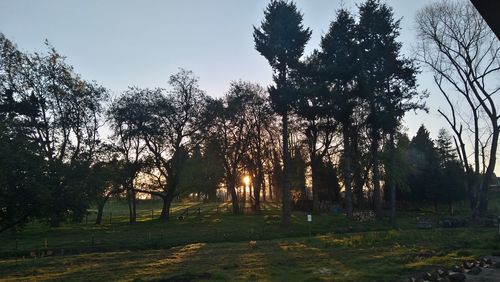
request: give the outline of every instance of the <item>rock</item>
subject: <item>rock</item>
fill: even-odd
[[[474,268],[470,269],[468,273],[470,274],[477,275],[480,273],[481,273],[482,269],[480,267],[476,266],[477,267],[472,267]]]
[[[459,272],[459,273],[463,272],[463,268],[462,267],[458,265],[454,265],[452,268],[452,271],[455,272]]]
[[[431,281],[437,281],[439,277],[437,273],[435,272],[430,272],[432,273],[427,272],[425,278],[426,276],[426,280]]]
[[[439,269],[438,268],[437,273],[438,275],[443,278],[443,277],[447,277],[449,274],[449,272],[447,270]]]
[[[463,262],[463,267],[466,269],[470,269],[474,267],[475,267],[475,266],[474,262]]]
[[[492,268],[498,268],[496,269],[500,268],[500,262],[494,262],[491,264]]]
[[[456,282],[461,282],[466,280],[466,278],[465,274],[457,272],[453,272],[455,273],[450,273],[448,277],[449,281]]]
[[[444,282],[449,282],[450,280],[446,277],[442,278],[437,278],[439,279],[435,281]]]
[[[482,260],[485,264],[492,264],[492,262],[491,258],[484,257]]]

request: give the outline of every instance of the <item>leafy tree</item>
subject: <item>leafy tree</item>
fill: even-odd
[[[130,88],[119,97],[113,101],[108,109],[107,114],[112,132],[113,148],[118,154],[120,173],[120,184],[125,191],[129,209],[129,223],[134,224],[136,221],[136,191],[134,186],[134,182],[145,165],[145,156],[146,147],[145,143],[142,139],[141,130],[146,119],[146,113],[143,105],[145,102],[141,99],[145,99],[144,91],[137,88]]]
[[[272,110],[264,89],[259,84],[249,84],[248,86],[251,93],[251,97],[245,106],[249,123],[248,131],[250,140],[246,160],[246,168],[251,177],[251,186],[253,189],[253,210],[257,212],[260,211],[260,198],[261,192],[264,192],[264,176],[265,172],[264,168],[265,160],[265,150],[266,143],[269,144],[269,128],[274,118]]]
[[[237,82],[232,82],[229,90],[223,99],[213,101],[209,108],[210,112],[216,113],[213,120],[211,134],[220,146],[220,152],[224,160],[224,183],[228,193],[231,195],[232,208],[234,214],[238,214],[240,211],[237,187],[241,182],[243,175],[243,170],[247,153],[251,143],[251,138],[250,133],[252,128],[250,114],[247,107],[257,95],[255,91],[255,85],[242,81]]]
[[[295,90],[289,78],[291,70],[298,66],[299,60],[303,53],[305,45],[310,38],[311,32],[308,28],[304,28],[302,23],[303,17],[294,3],[281,0],[273,1],[269,3],[264,12],[264,18],[259,28],[254,27],[254,34],[255,47],[269,62],[274,72],[273,78],[276,86],[270,86],[269,91],[273,107],[282,118],[283,174],[283,213],[282,222],[284,226],[290,226],[291,214],[290,175],[289,160],[290,162],[288,143],[288,119],[291,103],[295,98]]]
[[[49,209],[48,204],[50,197],[50,191],[46,185],[46,181],[45,172],[47,168],[45,162],[38,152],[40,149],[38,145],[29,138],[29,127],[25,124],[27,111],[35,107],[28,101],[15,101],[11,89],[5,93],[0,93],[0,214],[0,232],[4,231],[12,227],[21,226],[26,223],[29,219],[37,217],[43,217]]]
[[[216,193],[220,183],[222,182],[224,172],[223,167],[223,160],[220,154],[218,145],[216,140],[209,140],[205,145],[203,153],[200,146],[194,148],[186,162],[182,171],[179,184],[180,190],[182,192],[181,196],[194,193],[206,200],[216,201]]]
[[[50,213],[50,222],[52,226],[58,226],[63,217],[71,215],[75,219],[81,219],[86,210],[89,198],[87,188],[84,182],[88,169],[95,158],[96,149],[99,143],[98,129],[101,125],[101,115],[103,111],[103,102],[107,97],[107,90],[95,83],[87,82],[74,73],[73,69],[57,51],[47,43],[48,53],[24,54],[16,50],[10,42],[1,34],[0,39],[2,49],[1,56],[3,61],[1,65],[3,75],[2,90],[17,101],[30,101],[29,112],[25,116],[26,126],[31,129],[27,131],[28,138],[40,146],[37,152],[47,163],[46,184],[51,190],[49,199],[51,208],[46,211]]]
[[[169,219],[171,201],[182,192],[178,190],[182,173],[190,152],[204,140],[199,134],[205,126],[204,121],[207,99],[205,93],[199,89],[198,80],[191,71],[182,69],[177,73],[170,76],[169,83],[173,89],[165,95],[160,89],[152,91],[146,90],[142,105],[145,119],[139,128],[139,133],[150,154],[154,170],[148,173],[156,180],[148,189],[142,190],[136,189],[137,191],[151,194],[162,198],[163,204],[160,220],[165,221]]]
[[[97,212],[95,224],[101,224],[102,222],[104,207],[110,197],[118,195],[123,191],[121,183],[123,178],[121,174],[124,171],[122,167],[124,163],[113,156],[110,160],[106,161],[104,158],[92,165],[91,170],[86,182],[90,189],[90,197],[97,207]]]

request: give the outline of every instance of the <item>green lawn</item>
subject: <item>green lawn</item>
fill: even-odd
[[[416,217],[430,218],[436,221],[447,216],[446,212],[438,213],[427,211],[399,213],[399,220],[394,225],[386,220],[365,222],[348,222],[344,215],[323,214],[313,216],[313,223],[309,226],[304,213],[293,213],[293,226],[285,231],[280,227],[279,206],[275,204],[265,204],[261,214],[236,216],[230,214],[226,205],[191,203],[177,203],[173,206],[174,218],[189,208],[189,215],[183,220],[173,219],[165,224],[157,220],[162,202],[144,201],[139,203],[139,222],[133,226],[127,223],[127,208],[124,203],[113,201],[106,208],[105,224],[98,226],[93,225],[93,217],[89,217],[88,224],[65,224],[59,228],[51,229],[40,223],[31,223],[21,232],[0,234],[0,280],[93,280],[98,281],[121,280],[153,280],[171,278],[175,281],[191,278],[206,280],[270,280],[315,281],[327,280],[344,281],[377,281],[395,280],[431,266],[448,265],[455,261],[485,255],[500,248],[500,240],[496,228],[476,227],[469,228],[420,230],[416,228]],[[32,258],[31,253],[39,254],[48,250],[56,255],[50,257]],[[155,216],[151,220],[152,208]],[[254,246],[250,241],[257,241]]]

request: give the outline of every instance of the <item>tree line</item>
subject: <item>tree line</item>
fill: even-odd
[[[273,84],[266,88],[254,83],[242,80],[231,82],[228,91],[220,98],[209,97],[201,88],[193,71],[182,69],[170,76],[168,89],[131,87],[116,97],[110,97],[108,90],[96,83],[82,79],[57,51],[47,42],[48,51],[42,54],[24,52],[0,33],[0,231],[38,219],[57,227],[65,219],[82,220],[91,204],[99,208],[96,223],[101,223],[104,206],[112,196],[127,199],[130,223],[135,223],[138,194],[148,194],[163,201],[160,220],[169,221],[172,200],[191,197],[206,201],[230,201],[233,213],[238,214],[248,202],[254,212],[260,212],[261,201],[278,200],[282,203],[282,224],[289,227],[292,209],[309,210],[318,213],[337,205],[343,207],[348,218],[352,218],[354,209],[373,209],[379,218],[383,217],[385,204],[393,220],[399,207],[447,204],[451,210],[454,202],[470,199],[472,212],[479,215],[480,199],[486,200],[488,182],[494,169],[496,150],[490,153],[487,167],[485,147],[498,141],[498,133],[493,132],[489,140],[477,135],[478,157],[482,156],[486,174],[470,167],[460,139],[466,133],[452,125],[453,136],[443,129],[435,142],[423,125],[411,140],[404,132],[402,119],[407,111],[427,110],[424,101],[428,93],[417,91],[418,58],[409,58],[401,55],[400,21],[395,19],[391,7],[374,0],[360,4],[356,15],[345,9],[339,9],[317,48],[309,56],[303,53],[312,31],[303,25],[303,16],[293,2],[279,0],[268,3],[262,22],[254,28],[255,49],[267,59],[273,70]],[[419,17],[422,27],[429,19],[430,10],[422,10]],[[446,78],[447,70],[436,70],[436,80]],[[486,105],[488,100],[476,98],[472,105]],[[496,118],[495,103],[491,103],[489,115]],[[489,65],[486,75],[499,69]],[[427,49],[433,47],[432,42],[423,41]],[[452,95],[442,86],[444,95]]]

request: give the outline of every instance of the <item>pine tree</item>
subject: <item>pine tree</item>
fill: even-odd
[[[283,169],[284,177],[282,190],[283,202],[283,212],[282,223],[285,228],[291,224],[291,200],[289,164],[290,160],[288,144],[288,119],[291,103],[295,98],[294,91],[289,78],[291,71],[299,65],[299,60],[304,51],[305,45],[310,38],[312,32],[307,28],[302,25],[303,17],[296,7],[295,3],[280,0],[270,2],[264,12],[264,18],[259,28],[254,27],[254,34],[255,47],[259,53],[267,59],[273,69],[275,86],[270,87],[269,92],[274,109],[282,116],[283,160]]]

